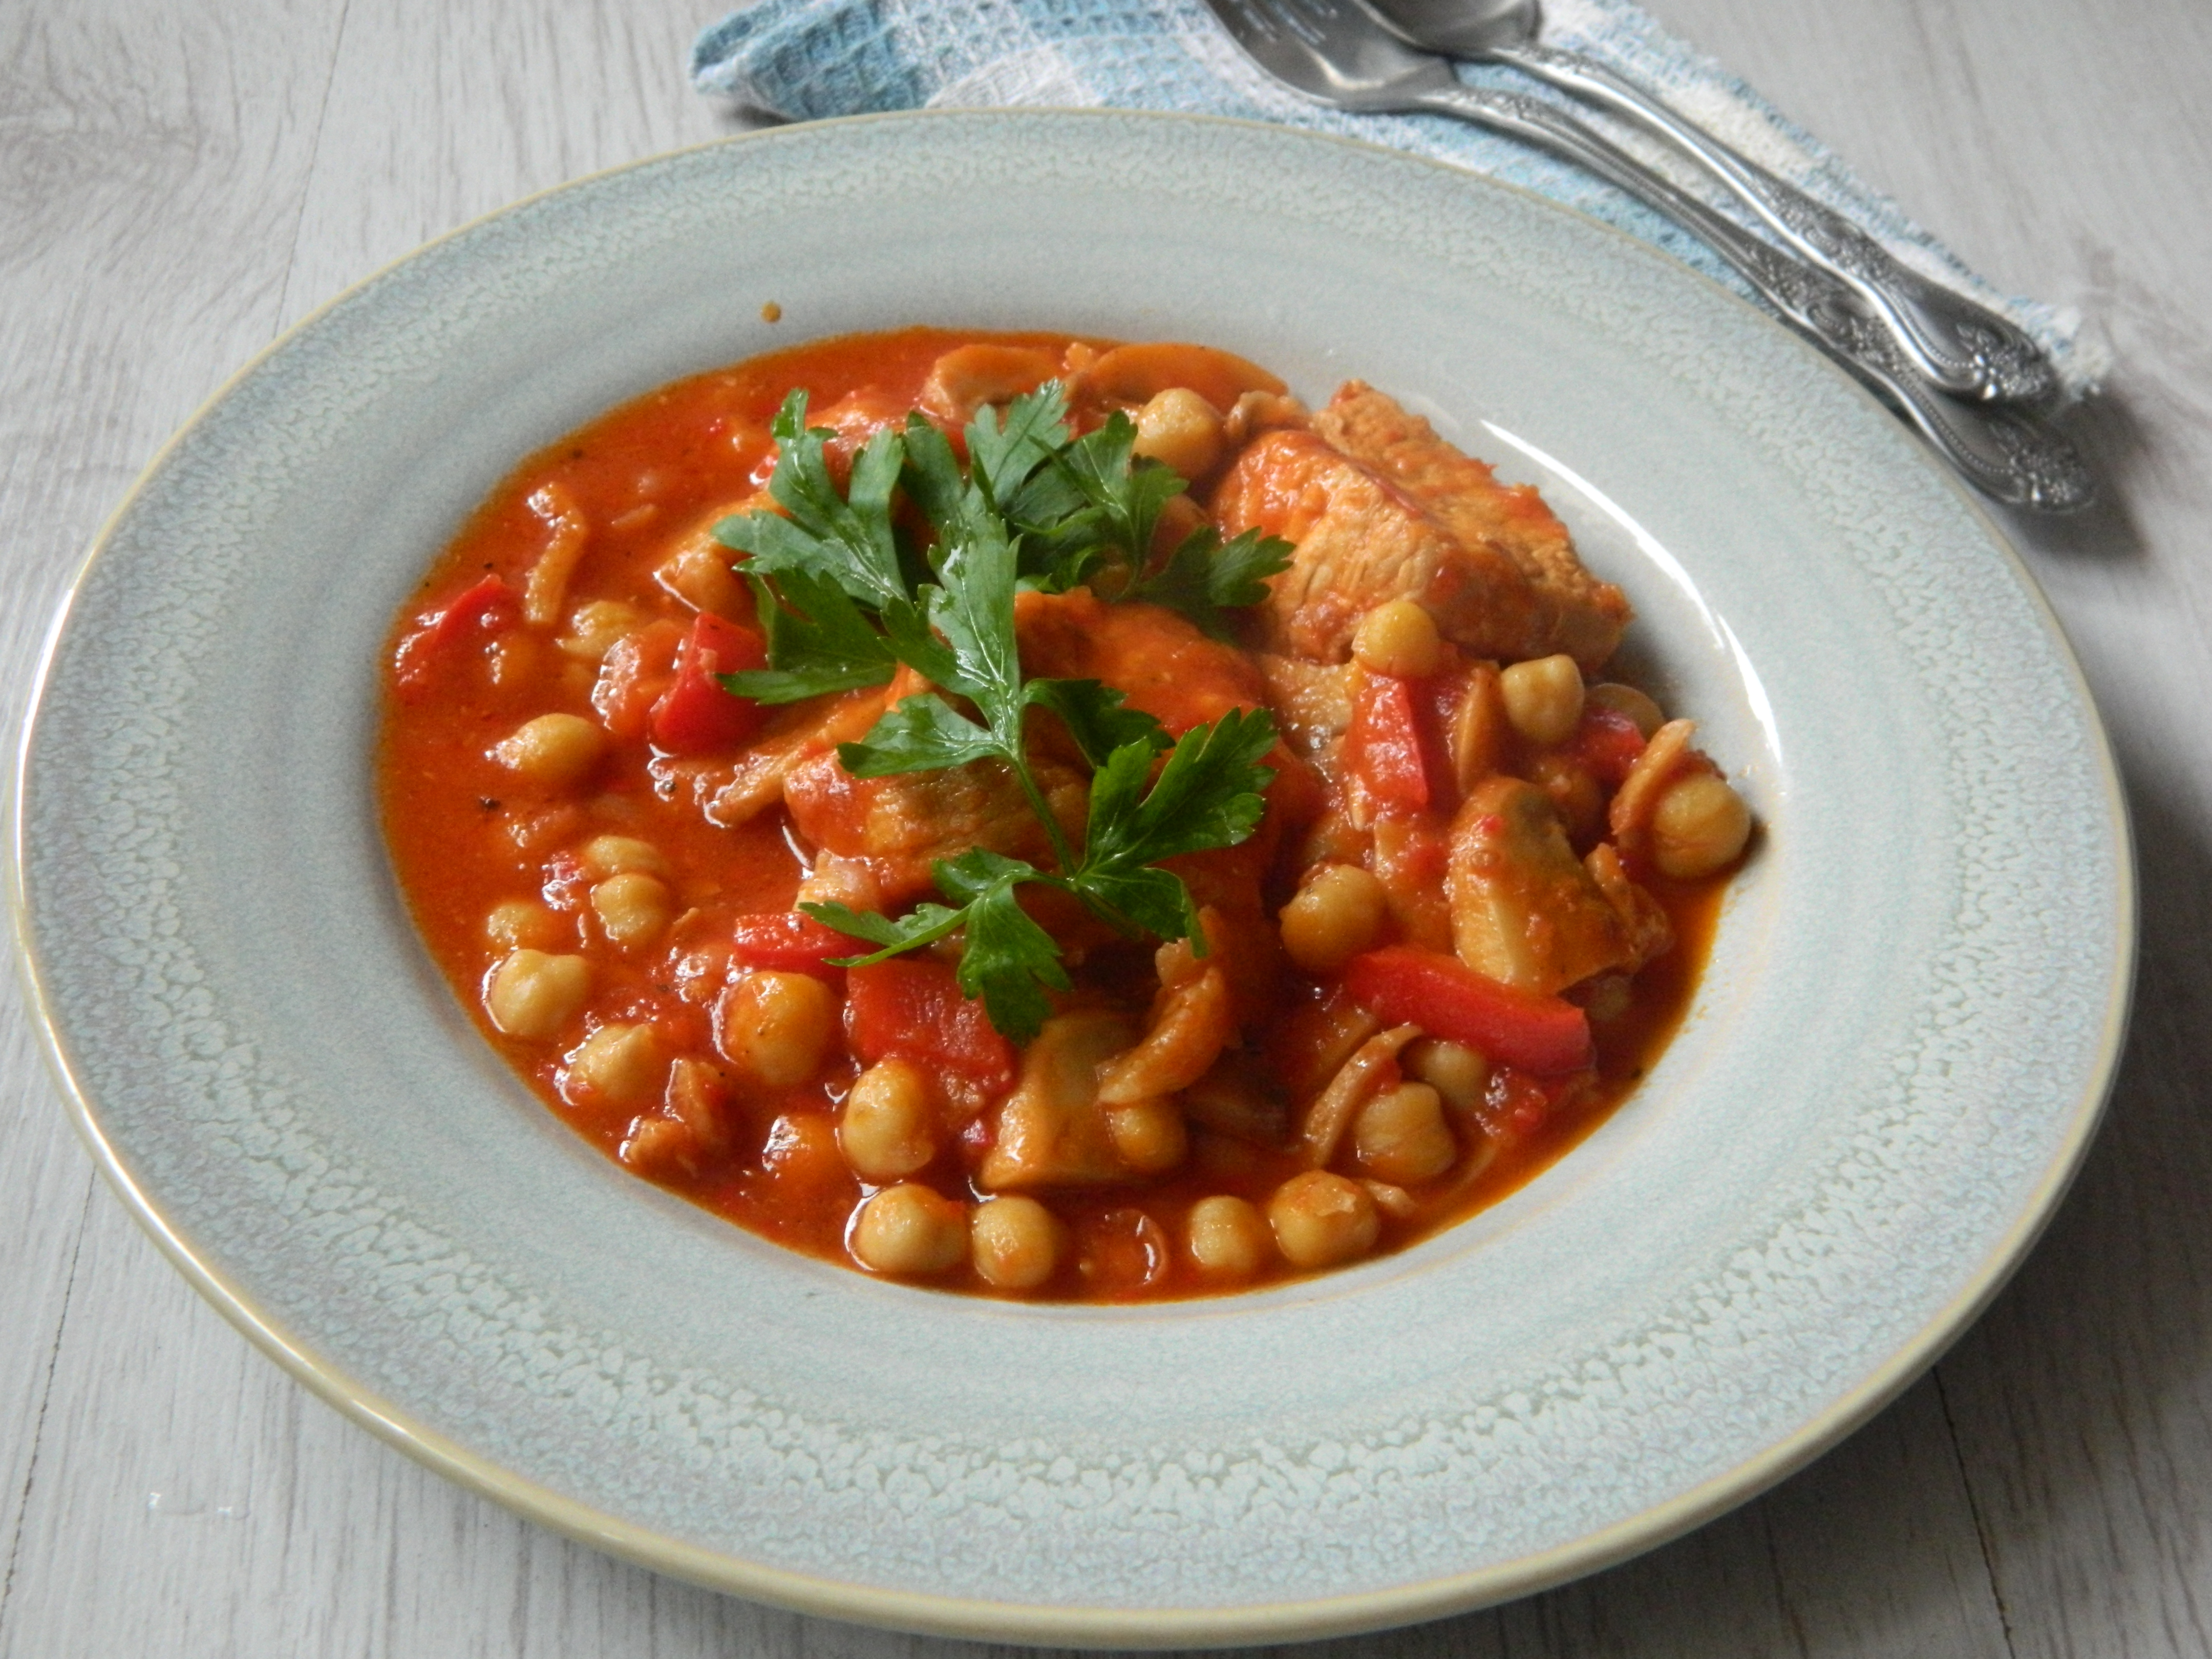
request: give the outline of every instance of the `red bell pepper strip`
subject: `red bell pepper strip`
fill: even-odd
[[[751,736],[764,718],[761,704],[726,690],[715,677],[766,665],[765,644],[760,633],[708,612],[700,612],[678,655],[676,679],[653,707],[649,728],[652,741],[661,750],[675,755],[704,754],[736,747]]]
[[[798,911],[752,914],[736,917],[732,928],[732,958],[742,967],[801,972],[834,981],[843,971],[829,966],[829,958],[849,957],[866,948],[866,945]]]
[[[993,1028],[982,1004],[963,994],[952,969],[934,961],[897,957],[848,970],[845,1019],[849,1047],[865,1064],[895,1056],[914,1062],[927,1071],[939,1067],[963,1073],[995,1096],[1012,1088],[1016,1073],[1013,1045]],[[865,941],[852,940],[855,953],[869,949]]]
[[[1593,703],[1586,705],[1571,749],[1608,788],[1618,788],[1645,748],[1645,739],[1633,720],[1620,710]]]
[[[1585,1011],[1559,998],[1520,992],[1466,966],[1453,957],[1407,946],[1389,946],[1356,957],[1346,967],[1344,983],[1352,998],[1388,1025],[1416,1024],[1430,1035],[1472,1046],[1495,1061],[1545,1076],[1589,1067],[1595,1057]]]
[[[424,613],[398,647],[395,658],[395,678],[403,692],[416,692],[425,686],[440,665],[471,635],[495,635],[515,622],[520,598],[497,574],[487,574],[436,611]]]
[[[1427,808],[1431,795],[1411,690],[1406,679],[1370,672],[1362,674],[1346,740],[1346,761],[1375,802],[1385,811],[1418,811]]]

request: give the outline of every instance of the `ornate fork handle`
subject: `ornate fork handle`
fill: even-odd
[[[2051,364],[2034,342],[2003,317],[1907,268],[1856,224],[1676,115],[1672,110],[1601,64],[1570,51],[1533,45],[1492,49],[1486,56],[1601,106],[1656,133],[1700,163],[1742,200],[1785,244],[1838,276],[1889,325],[1921,371],[1947,392],[1979,401],[2042,404],[2055,399],[2059,386]]]
[[[2094,481],[2074,446],[2055,429],[2027,410],[1954,402],[1934,389],[1882,325],[1868,314],[1844,283],[1772,246],[1650,172],[1629,155],[1550,104],[1518,94],[1455,86],[1406,99],[1402,106],[1457,116],[1526,138],[1606,179],[1692,231],[1744,275],[1790,323],[1892,404],[1978,489],[1999,501],[2055,513],[2079,509],[2095,498]]]

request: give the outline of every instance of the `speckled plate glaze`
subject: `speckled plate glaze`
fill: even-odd
[[[1522,1594],[1617,1560],[1707,1520],[1816,1455],[1905,1387],[1990,1297],[2051,1211],[2094,1126],[2118,1048],[2133,958],[2129,838],[2104,739],[2061,635],[2001,534],[1890,416],[1789,334],[1646,247],[1534,199],[1441,167],[1339,141],[1226,122],[1097,112],[938,113],[779,130],[652,161],[531,199],[422,251],[332,304],[244,372],[163,453],[105,532],[57,633],[17,781],[20,935],[75,1113],[112,1180],[194,1284],[301,1381],[436,1468],[549,1524],[657,1568],[769,1601],[893,1626],[1056,1644],[1196,1644],[1313,1637],[1416,1620]],[[557,1124],[481,1043],[415,941],[380,849],[368,779],[380,643],[392,611],[473,503],[526,451],[665,380],[814,335],[926,321],[1209,340],[1274,366],[1311,397],[1355,374],[1401,394],[1469,447],[1546,487],[1595,564],[1637,602],[1641,671],[1746,786],[1765,830],[1733,894],[1694,1015],[1647,1085],[1588,1144],[1509,1201],[1408,1253],[1267,1294],[1137,1310],[1022,1308],[878,1283],[779,1251],[623,1174]]]

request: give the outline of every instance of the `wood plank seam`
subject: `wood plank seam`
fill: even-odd
[[[9,1538],[5,1573],[0,1573],[0,1628],[4,1628],[8,1603],[13,1589],[32,1491],[35,1486],[45,1426],[56,1372],[76,1281],[76,1277],[97,1181],[88,1179],[81,1198],[69,1267],[64,1277],[61,1309],[55,1322],[35,1410],[29,1454],[26,1461],[23,1484],[17,1500],[15,1522]]]
[[[1793,1642],[1800,1659],[1813,1659],[1812,1637],[1805,1620],[1790,1595],[1788,1577],[1784,1571],[1771,1511],[1764,1504],[1753,1504],[1749,1510],[1764,1556],[1770,1596]]]
[[[1940,1365],[1932,1369],[1930,1373],[1945,1422],[1947,1436],[1969,1510],[1984,1571],[2008,1655],[2018,1659],[2019,1648],[2015,1640],[2012,1620],[1995,1566],[1991,1546],[1980,1502],[1962,1452],[1959,1432]]]
[[[350,0],[342,0],[325,80],[315,115],[313,133],[295,209],[294,229],[286,250],[283,272],[277,286],[277,312],[271,338],[281,337],[286,325],[284,319],[294,315],[291,289],[293,275],[298,261],[307,209],[322,157],[323,143],[338,64],[342,56],[350,15]]]

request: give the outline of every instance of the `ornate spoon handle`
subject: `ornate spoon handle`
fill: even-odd
[[[1908,269],[1858,226],[1697,127],[1606,66],[1577,53],[1540,45],[1492,48],[1485,56],[1590,100],[1656,133],[1698,161],[1729,189],[1789,247],[1839,277],[1888,325],[1921,371],[1944,392],[1978,401],[2040,404],[2054,399],[2059,387],[2052,365],[2033,340],[1997,313]]]
[[[1609,180],[1690,230],[1742,273],[1791,325],[1886,398],[1978,489],[2003,503],[2060,514],[2086,507],[2095,496],[2094,478],[2069,440],[2027,410],[1954,401],[1936,391],[1843,282],[1778,250],[1652,173],[1609,141],[1548,103],[1518,94],[1455,86],[1406,98],[1403,106],[1458,117],[1524,137]]]

